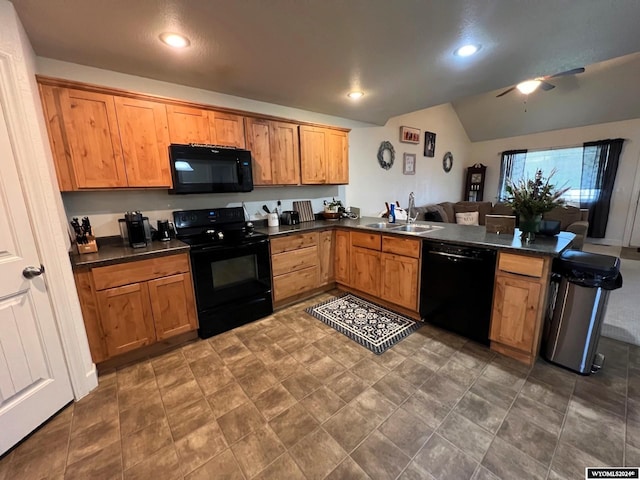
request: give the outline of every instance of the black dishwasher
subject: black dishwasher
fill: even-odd
[[[489,331],[496,261],[496,251],[484,248],[424,241],[421,283],[420,312],[425,321],[449,330],[481,343],[489,344]]]

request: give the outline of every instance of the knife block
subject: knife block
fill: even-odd
[[[89,241],[85,244],[76,243],[78,252],[79,254],[83,254],[94,253],[98,251],[98,248],[95,236],[89,235],[86,237]]]

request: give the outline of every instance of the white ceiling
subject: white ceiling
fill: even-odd
[[[640,37],[637,26],[640,15],[640,1],[629,0],[291,0],[12,0],[38,56],[97,67],[382,125],[389,117],[464,98],[454,104],[472,140],[494,138],[486,113],[498,115],[506,105],[522,106],[515,92],[499,99],[473,96],[507,87],[524,79],[588,65],[640,51]],[[564,93],[582,90],[590,75],[589,67],[581,77],[556,79],[557,88],[545,94],[545,104],[553,106]],[[174,52],[158,41],[158,35],[165,31],[183,32],[192,40],[190,48]],[[483,48],[476,56],[464,59],[451,55],[455,48],[467,42],[481,43]],[[345,96],[352,89],[363,89],[367,95],[356,103]],[[512,113],[500,128],[518,134]],[[533,95],[529,100],[527,115],[534,111]],[[593,73],[600,83],[608,79]]]

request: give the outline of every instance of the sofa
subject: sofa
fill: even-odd
[[[516,215],[511,207],[502,203],[498,203],[494,205],[490,202],[475,202],[461,201],[459,202],[444,202],[417,207],[419,218],[428,221],[436,221],[448,223],[456,223],[456,214],[462,214],[472,212],[478,212],[478,225],[485,225],[485,218],[487,214],[500,215]],[[582,250],[588,228],[588,209],[581,209],[571,206],[555,207],[552,211],[543,214],[543,219],[559,221],[561,230],[576,234],[572,248]]]

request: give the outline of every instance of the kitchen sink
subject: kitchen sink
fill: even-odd
[[[410,233],[414,233],[418,234],[428,232],[434,230],[443,228],[444,227],[428,225],[404,224],[406,225],[396,226],[393,230],[405,232]]]
[[[398,227],[398,224],[385,222],[381,222],[377,223],[364,225],[364,227],[368,228],[381,229],[394,229]]]

